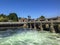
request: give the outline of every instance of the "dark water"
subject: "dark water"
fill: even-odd
[[[27,29],[20,28],[18,29],[6,29],[6,31],[0,31],[0,45],[60,45],[60,34],[52,33],[45,31],[39,31]],[[0,28],[0,30],[1,30],[1,29]]]

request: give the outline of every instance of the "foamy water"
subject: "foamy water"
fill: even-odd
[[[20,29],[16,31],[15,32],[11,30],[4,32],[2,33],[4,33],[3,35],[0,31],[0,45],[60,45],[60,34],[52,33],[44,31],[29,30],[28,32],[25,28],[25,31],[20,31],[24,29]],[[10,33],[11,31],[12,33]],[[13,33],[13,32],[14,32],[15,33]]]

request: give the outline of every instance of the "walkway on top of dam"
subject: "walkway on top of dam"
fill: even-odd
[[[22,24],[33,23],[45,23],[43,24],[47,23],[50,24],[48,23],[54,22],[52,23],[60,24],[60,21],[34,21],[36,22],[32,21],[34,22],[0,22],[0,24]]]

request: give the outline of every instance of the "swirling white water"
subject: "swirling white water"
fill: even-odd
[[[0,30],[0,45],[60,45],[60,34],[52,33],[44,31],[40,31],[32,30],[27,29],[29,30],[25,29],[21,29],[13,30],[13,32],[10,28],[9,30],[2,32],[4,31],[1,32]],[[23,30],[23,31],[22,32],[22,30]]]

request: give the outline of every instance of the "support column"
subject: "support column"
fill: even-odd
[[[53,25],[53,21],[51,20],[50,28],[50,32],[55,33],[54,26]]]
[[[46,19],[46,24],[47,22],[46,27],[47,28],[49,28],[49,24],[47,23],[48,21],[48,19]]]
[[[28,23],[26,24],[27,26],[28,29]]]
[[[60,32],[60,24],[58,24],[58,29]]]
[[[26,22],[23,26],[23,28],[27,28],[27,25]]]
[[[46,28],[49,28],[49,24],[46,24]]]
[[[36,23],[34,23],[34,29],[36,29]]]
[[[40,28],[42,32],[43,30],[42,23],[41,21]]]
[[[45,21],[47,22],[48,21],[47,17]]]
[[[30,22],[30,29],[32,29],[32,26]]]

